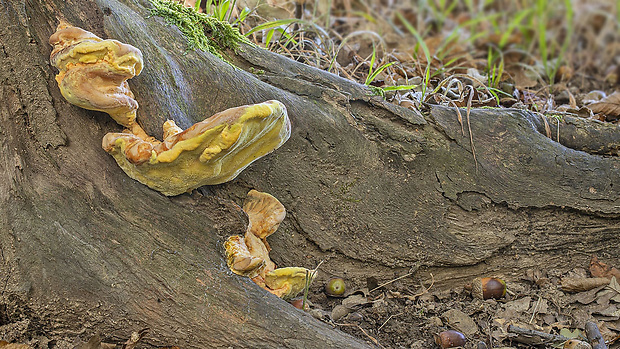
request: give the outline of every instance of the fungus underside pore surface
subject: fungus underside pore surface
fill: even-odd
[[[188,50],[200,49],[211,53],[224,60],[222,53],[225,49],[231,49],[235,52],[241,42],[252,45],[250,41],[240,33],[237,29],[227,22],[219,20],[212,16],[198,12],[192,8],[184,6],[180,3],[169,0],[149,0],[153,6],[150,11],[152,15],[162,17],[167,23],[172,24],[178,27],[185,37],[188,43]]]

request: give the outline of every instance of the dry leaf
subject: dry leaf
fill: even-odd
[[[600,262],[596,256],[593,256],[590,263],[589,271],[593,277],[602,277],[610,279],[614,276],[618,279],[620,279],[620,270],[614,267],[611,267],[604,263]]]
[[[598,102],[588,105],[589,108],[595,113],[599,113],[605,115],[607,121],[614,121],[620,118],[620,92],[618,90],[612,94],[602,99]]]
[[[76,345],[72,348],[75,349],[112,349],[116,347],[116,345],[115,344],[107,343],[102,342],[99,334],[95,334],[90,338],[88,342],[82,342],[78,337]],[[4,349],[6,348],[1,348]]]
[[[573,331],[572,331],[568,328],[562,328],[559,333],[560,335],[565,337],[568,338],[580,338],[582,335],[583,337],[582,331],[578,329],[576,329]]]
[[[100,348],[102,343],[101,342],[100,335],[97,333],[90,338],[88,342],[85,343],[80,341],[73,349],[98,349]]]
[[[357,294],[353,294],[342,301],[342,305],[350,309],[354,309],[357,306],[368,304],[369,302],[365,296]]]
[[[598,295],[599,291],[600,291],[606,287],[607,286],[600,286],[596,288],[588,291],[580,292],[575,294],[571,297],[572,301],[573,302],[577,302],[581,304],[586,305],[591,303],[599,299]]]
[[[563,291],[568,292],[582,292],[586,291],[605,285],[609,284],[609,279],[604,277],[598,278],[582,278],[566,277],[561,279],[561,287]]]
[[[511,71],[515,83],[515,87],[520,90],[521,90],[533,87],[537,85],[539,76],[534,71],[521,67],[519,67]]]
[[[613,298],[612,296],[611,300],[615,301],[620,303],[620,285],[617,280],[615,276],[613,277],[612,278],[610,283],[608,286],[609,288],[617,293]]]
[[[604,91],[598,90],[593,90],[583,95],[582,100],[583,104],[590,104],[599,102],[603,99],[607,97],[606,93]]]

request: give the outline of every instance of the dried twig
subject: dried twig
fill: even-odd
[[[376,345],[382,348],[384,348],[377,340],[366,332],[362,327],[357,324],[343,323],[336,323],[334,324],[338,326],[351,327],[356,327],[366,336]]]
[[[430,273],[431,279],[431,284],[424,290],[423,291],[412,296],[414,298],[416,298],[425,294],[434,286],[435,281],[434,277],[432,273]]]
[[[551,139],[552,135],[551,136],[551,131],[550,126],[547,120],[547,116],[542,114],[539,115],[541,115],[541,119],[543,120],[545,128],[546,136]]]
[[[451,100],[446,96],[439,94],[434,95],[438,97],[443,101],[449,103],[447,104],[452,104],[455,109],[457,113],[457,118],[461,128],[462,135],[464,136],[464,127],[463,122],[462,115],[458,106],[455,102],[454,100]]]
[[[399,277],[384,283],[370,290],[369,293],[370,293],[381,288],[394,282],[409,276],[413,274],[418,270],[420,266],[419,263],[412,267],[408,273]]]
[[[470,144],[474,161],[475,163],[475,168],[476,174],[478,171],[478,164],[476,156],[475,148],[474,144],[472,131],[470,123],[470,114],[472,103],[474,92],[475,92],[473,86],[469,85],[470,90],[470,94],[467,103],[466,119],[467,119],[468,130],[470,138]]]
[[[529,321],[530,325],[532,323],[536,314],[538,310],[538,308],[540,304],[542,297],[541,298],[539,295],[538,300],[533,310],[532,316],[531,317]]]
[[[561,279],[561,287],[563,291],[568,292],[583,292],[591,290],[600,287],[608,285],[610,283],[610,279],[604,278],[565,277]]]
[[[306,274],[304,292],[303,296],[302,305],[302,309],[306,310],[306,308],[308,297],[309,288],[315,276],[318,272],[319,267],[322,265],[325,260],[321,260],[318,264],[313,270],[309,271],[307,269]]]
[[[388,291],[393,297],[394,298],[404,298],[409,300],[414,301],[419,297],[427,293],[433,287],[435,280],[434,281],[434,276],[430,273],[431,279],[431,284],[421,292],[413,295],[403,295],[399,293],[401,292]]]
[[[457,112],[457,116],[459,123],[461,127],[462,135],[464,135],[464,127],[461,113],[459,108],[454,101],[450,101],[453,105],[455,108]]]
[[[394,314],[390,315],[386,321],[377,329],[377,333],[378,332],[388,323],[391,318],[404,314],[402,313],[397,313],[399,314]]]
[[[514,339],[515,340],[523,343],[530,344],[544,344],[549,342],[558,343],[564,342],[570,339],[564,336],[551,334],[539,331],[522,328],[513,325],[509,325],[507,331],[521,336]]]

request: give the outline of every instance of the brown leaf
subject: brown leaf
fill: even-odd
[[[616,279],[620,279],[620,270],[614,267],[611,267],[604,263],[600,262],[596,256],[594,256],[591,258],[589,270],[593,277],[599,277],[611,279],[612,275],[616,277]]]
[[[592,289],[588,291],[585,291],[574,294],[571,298],[571,302],[577,302],[584,305],[590,304],[598,299],[598,292],[604,289],[607,285],[603,285],[596,288]]]
[[[617,91],[612,94],[604,98],[598,102],[593,103],[587,106],[595,113],[599,114],[597,113],[604,114],[606,117],[607,121],[611,121],[616,120],[620,117],[620,91]]]
[[[604,277],[598,278],[584,278],[566,277],[561,279],[561,287],[563,291],[568,292],[582,292],[586,291],[605,285],[609,284],[609,279]]]
[[[515,83],[515,87],[520,90],[523,90],[532,87],[536,86],[538,83],[538,77],[535,72],[526,69],[521,67],[517,67],[519,68],[511,69],[512,76]]]

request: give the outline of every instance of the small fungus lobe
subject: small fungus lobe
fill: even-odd
[[[269,247],[265,240],[267,236],[273,234],[284,219],[286,214],[285,208],[276,198],[269,194],[251,190],[245,203],[243,209],[249,217],[249,224],[244,237],[236,235],[229,237],[225,244],[227,263],[230,269],[236,274],[249,277],[256,283],[268,291],[284,299],[295,298],[305,287],[307,277],[313,278],[317,274],[303,267],[294,267],[276,268],[275,264],[269,258]]]

